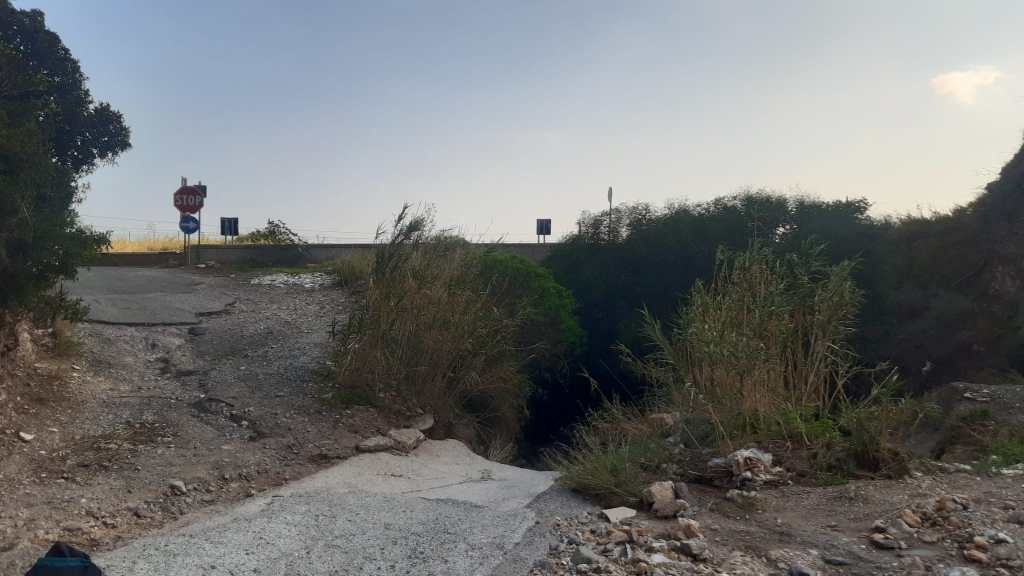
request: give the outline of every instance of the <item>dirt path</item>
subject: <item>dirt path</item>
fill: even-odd
[[[324,365],[332,321],[345,319],[347,295],[338,289],[251,285],[243,276],[204,278],[236,301],[222,314],[204,317],[201,325],[190,327],[149,327],[82,324],[76,330],[82,351],[72,360],[41,356],[37,363],[19,372],[8,386],[8,414],[0,429],[0,574],[20,574],[53,540],[62,539],[92,550],[103,549],[158,528],[191,511],[214,504],[243,499],[265,489],[314,472],[349,456],[360,437],[387,430],[375,413],[361,409],[340,411],[326,406],[315,372]]]

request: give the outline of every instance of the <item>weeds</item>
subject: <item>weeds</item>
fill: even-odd
[[[806,247],[803,253],[779,258],[760,245],[738,254],[721,253],[714,281],[709,285],[698,282],[669,333],[647,312],[644,316],[644,332],[652,351],[644,358],[621,346],[622,360],[653,388],[670,399],[682,413],[700,412],[714,424],[722,445],[730,449],[736,442],[774,432],[791,441],[809,443],[815,435],[832,433],[822,421],[844,398],[844,387],[856,372],[855,357],[848,343],[860,296],[850,277],[852,264],[824,265],[818,254],[820,248]]]
[[[371,394],[380,404],[410,412],[420,408],[433,414],[440,432],[465,440],[482,453],[507,454],[509,444],[517,441],[530,384],[521,370],[524,358],[516,345],[521,318],[504,312],[478,278],[479,252],[461,239],[434,231],[429,214],[412,214],[406,205],[376,249],[364,297],[345,327],[337,360],[339,390]]]
[[[997,441],[992,447],[989,459],[995,467],[1001,468],[1024,463],[1024,437],[1018,436]]]
[[[166,251],[181,252],[183,242],[180,236],[176,235],[165,235],[163,236],[154,236],[132,240],[123,238],[115,239],[111,239],[107,252],[157,252]]]
[[[574,431],[571,447],[548,453],[548,464],[562,473],[561,481],[576,490],[593,497],[603,506],[636,505],[643,490],[652,481],[658,479],[670,457],[664,446],[664,431],[647,419],[642,409],[612,402],[591,413],[586,421]]]
[[[914,410],[894,393],[898,386],[895,371],[862,369],[849,344],[861,295],[851,279],[852,264],[825,265],[819,255],[821,247],[807,246],[800,252],[780,257],[757,244],[738,254],[721,253],[712,284],[697,283],[669,330],[645,310],[642,332],[651,348],[643,357],[620,345],[623,362],[648,385],[648,406],[676,414],[675,442],[669,444],[654,431],[641,427],[639,433],[625,433],[622,420],[644,421],[643,413],[629,414],[617,406],[593,414],[576,432],[572,446],[552,460],[570,487],[607,500],[634,497],[637,484],[652,478],[665,454],[680,457],[672,445],[688,444],[691,451],[706,448],[728,451],[750,444],[780,447],[794,460],[807,459],[809,475],[829,483],[841,482],[856,469],[893,477],[905,473],[907,460],[901,448],[901,433],[914,419]],[[845,395],[847,386],[853,379],[878,380],[867,397],[854,400]],[[616,433],[602,434],[611,415],[615,416]]]
[[[368,281],[373,267],[374,260],[371,254],[362,254],[362,253],[335,259],[330,264],[330,271],[337,277],[337,285],[341,287],[352,287]]]

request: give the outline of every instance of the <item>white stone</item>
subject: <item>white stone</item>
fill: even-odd
[[[362,440],[357,446],[357,450],[360,452],[364,452],[369,453],[387,451],[393,449],[395,446],[395,441],[389,437],[379,436],[375,436]]]
[[[638,513],[634,509],[626,507],[615,507],[617,508],[606,509],[602,510],[602,514],[606,517],[608,521],[614,524],[626,519],[634,517]]]
[[[393,429],[388,432],[388,437],[394,441],[398,449],[404,452],[409,453],[421,444],[426,439],[422,432],[418,430],[410,428],[404,428],[402,429]]]

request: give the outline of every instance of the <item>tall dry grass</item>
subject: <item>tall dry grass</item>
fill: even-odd
[[[896,476],[905,470],[905,457],[899,446],[900,432],[910,413],[894,395],[895,372],[886,372],[867,398],[849,399],[844,390],[855,376],[869,377],[849,345],[861,295],[851,278],[852,264],[826,265],[817,247],[807,246],[800,252],[780,256],[757,244],[742,253],[721,252],[715,276],[709,284],[696,284],[668,330],[647,312],[643,330],[651,349],[643,356],[620,346],[623,360],[649,386],[640,415],[654,411],[672,412],[675,420],[672,445],[666,445],[663,432],[644,423],[642,416],[612,406],[596,413],[578,429],[571,445],[551,459],[571,487],[607,500],[627,500],[638,496],[636,477],[663,476],[689,454],[704,454],[706,449],[730,451],[749,444],[784,446],[807,471],[823,481],[840,480],[856,470]]]
[[[434,231],[429,214],[412,214],[405,206],[377,247],[362,303],[350,314],[336,362],[338,390],[346,396],[369,396],[391,409],[408,412],[423,410],[433,414],[440,432],[466,441],[479,451],[497,457],[509,457],[524,415],[529,383],[523,372],[523,356],[516,343],[521,320],[495,301],[495,292],[479,280],[480,251],[463,240]]]
[[[843,397],[845,386],[857,371],[855,354],[849,344],[861,295],[851,277],[852,263],[825,265],[816,248],[806,247],[803,252],[777,257],[768,248],[756,245],[746,251],[733,254],[722,252],[714,279],[710,284],[698,283],[691,292],[686,308],[681,309],[669,334],[652,316],[646,314],[644,329],[652,353],[642,358],[623,348],[624,361],[659,391],[689,412],[702,412],[712,419],[722,442],[731,446],[732,438],[786,424],[793,416],[830,414]]]
[[[125,238],[116,239],[112,239],[110,245],[107,249],[108,252],[142,252],[181,251],[183,247],[181,237],[173,235],[159,236],[130,240]]]

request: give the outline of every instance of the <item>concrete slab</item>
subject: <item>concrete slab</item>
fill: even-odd
[[[134,325],[179,325],[198,324],[200,315],[218,312],[234,302],[234,298],[220,290],[210,287],[205,279],[180,269],[162,269],[98,267],[80,270],[76,281],[66,285],[68,292],[73,296],[81,299],[90,309],[86,320],[91,322]]]
[[[184,527],[147,537],[95,558],[109,576],[180,576],[200,574],[212,576],[245,575],[262,576],[390,575],[405,574],[449,576],[489,574],[518,543],[537,518],[534,511],[526,506],[538,495],[550,488],[556,476],[552,473],[532,471],[490,462],[476,455],[456,440],[426,442],[411,455],[369,454],[358,456],[306,479],[249,500],[233,509],[205,517]]]

